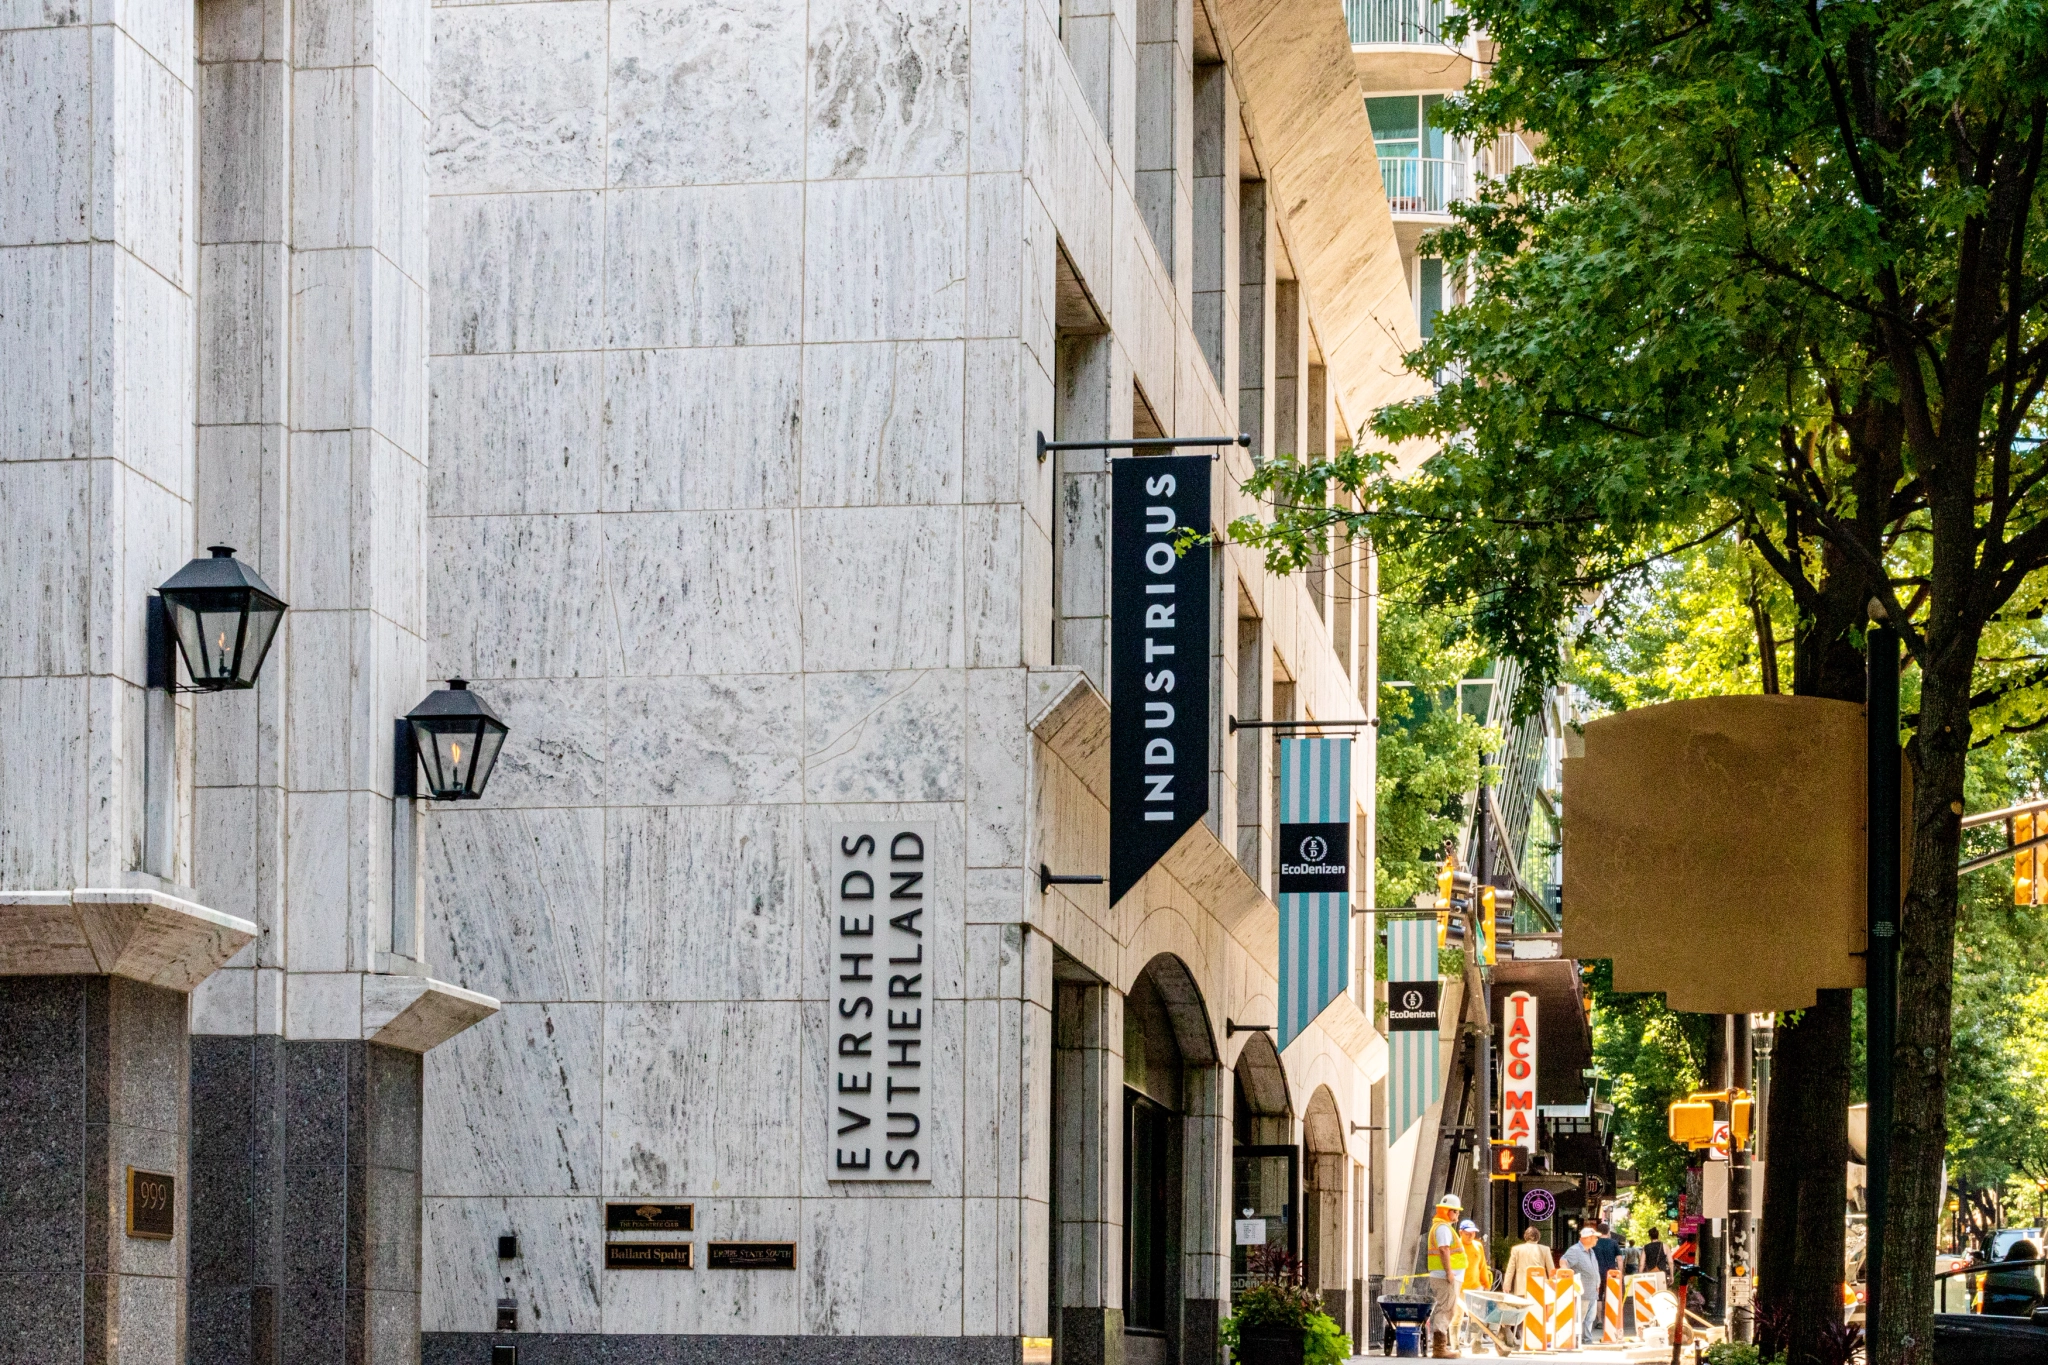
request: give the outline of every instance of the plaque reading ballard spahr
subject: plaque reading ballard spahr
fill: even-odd
[[[840,825],[833,828],[832,886],[829,900],[831,1009],[827,1022],[825,1164],[829,1181],[930,1181],[930,1100],[937,936],[951,909],[936,904],[937,825],[933,822]]]
[[[1439,1031],[1438,1017],[1440,981],[1388,981],[1388,1030],[1392,1032],[1415,1031]]]
[[[1205,541],[1178,553],[1175,544],[1184,529],[1206,534],[1211,524],[1209,455],[1123,457],[1112,460],[1111,595],[1111,739],[1109,896],[1112,903],[1124,896],[1208,809],[1211,551]]]
[[[662,1243],[606,1242],[605,1247],[605,1266],[606,1270],[661,1269],[689,1270],[693,1268],[693,1242]]]

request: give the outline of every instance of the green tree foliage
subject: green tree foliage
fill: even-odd
[[[1637,1171],[1637,1205],[1655,1210],[1649,1221],[1658,1224],[1684,1188],[1688,1151],[1669,1140],[1666,1114],[1670,1103],[1700,1088],[1706,1067],[1710,1016],[1673,1013],[1658,995],[1615,992],[1610,962],[1601,959],[1581,965],[1582,986],[1592,1006],[1593,1059],[1615,1111],[1608,1121],[1616,1164]]]
[[[1411,577],[1401,561],[1382,560],[1383,595],[1379,627],[1380,718],[1377,766],[1376,904],[1386,907],[1408,906],[1417,894],[1436,891],[1436,867],[1465,816],[1464,800],[1480,784],[1482,752],[1499,737],[1457,709],[1457,683],[1481,667],[1481,652],[1453,615],[1423,608],[1403,586]]]
[[[2048,550],[2048,463],[2038,445],[2048,364],[2048,183],[2048,19],[2039,0],[1733,0],[1471,0],[1465,17],[1496,46],[1491,80],[1448,111],[1455,131],[1481,138],[1516,127],[1541,136],[1542,156],[1470,210],[1434,247],[1474,283],[1473,302],[1442,315],[1413,367],[1452,378],[1435,395],[1378,415],[1374,430],[1395,449],[1441,446],[1418,471],[1366,450],[1329,463],[1272,465],[1253,482],[1283,509],[1270,524],[1232,528],[1289,561],[1337,515],[1332,481],[1359,496],[1349,527],[1433,567],[1421,600],[1466,612],[1483,639],[1523,660],[1532,686],[1555,677],[1587,589],[1625,578],[1647,561],[1738,528],[1791,594],[1795,609],[1794,692],[1843,698],[1857,694],[1856,648],[1866,601],[1882,603],[1918,668],[1912,870],[1902,927],[1895,1142],[1883,1301],[1896,1306],[1874,1334],[1873,1361],[1926,1360],[1958,909],[1958,825],[1972,740],[2043,722],[2044,650],[2001,644],[2002,629],[2037,617]],[[1820,1320],[1821,1292],[1808,1299],[1801,1332]]]

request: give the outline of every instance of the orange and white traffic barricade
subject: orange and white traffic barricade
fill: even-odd
[[[1582,1295],[1575,1275],[1569,1268],[1559,1267],[1552,1276],[1553,1293],[1548,1321],[1548,1348],[1554,1350],[1573,1350],[1580,1346],[1580,1315],[1582,1307]]]
[[[1658,1322],[1655,1301],[1657,1294],[1665,1289],[1666,1277],[1663,1271],[1652,1271],[1628,1277],[1626,1283],[1633,1306],[1635,1333],[1638,1340],[1649,1341]]]
[[[1524,1318],[1522,1343],[1524,1351],[1537,1352],[1550,1350],[1549,1317],[1554,1291],[1549,1275],[1539,1267],[1531,1270],[1526,1276],[1524,1292],[1530,1303]]]
[[[1612,1269],[1606,1272],[1602,1307],[1603,1341],[1609,1343],[1619,1343],[1624,1340],[1622,1307],[1623,1291],[1623,1277],[1620,1269]]]

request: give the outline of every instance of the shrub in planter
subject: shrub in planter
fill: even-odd
[[[1231,1315],[1223,1322],[1222,1335],[1237,1365],[1342,1365],[1351,1354],[1350,1339],[1324,1311],[1320,1297],[1304,1288],[1294,1276],[1282,1276],[1255,1281],[1236,1297]]]

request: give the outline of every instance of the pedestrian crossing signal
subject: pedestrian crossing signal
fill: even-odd
[[[1512,1179],[1529,1171],[1531,1152],[1519,1143],[1495,1141],[1491,1143],[1491,1158],[1490,1173],[1494,1179]]]

